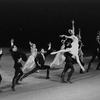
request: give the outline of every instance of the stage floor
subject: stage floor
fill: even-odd
[[[46,74],[46,70],[40,70],[40,72],[39,73],[35,73],[26,78],[22,81],[20,85],[16,85],[16,90],[14,91],[11,90],[11,83],[14,73],[13,65],[13,61],[9,53],[5,53],[2,58],[0,64],[1,62],[1,69],[0,71],[3,79],[1,84],[0,85],[0,91],[1,89],[0,96],[0,100],[99,100],[100,98],[100,71],[95,70],[98,61],[97,59],[93,62],[90,70],[88,73],[80,74],[79,71],[80,67],[76,64],[74,65],[75,69],[75,71],[71,79],[71,80],[73,83],[72,84],[66,83],[61,83],[61,79],[60,76],[64,66],[64,64],[63,64],[59,66],[55,66],[55,69],[50,70],[50,79],[45,79]],[[84,57],[85,67],[86,70],[87,66],[87,65],[89,61],[91,58],[91,56]],[[54,57],[50,56],[48,58],[47,56],[46,64],[48,64],[49,65],[52,61]],[[67,73],[66,76],[67,78]]]

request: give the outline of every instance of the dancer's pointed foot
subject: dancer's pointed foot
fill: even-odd
[[[36,73],[39,73],[39,70],[37,70]]]
[[[100,70],[100,68],[96,68],[96,70]]]
[[[80,72],[80,74],[83,74],[84,73],[81,69]]]
[[[63,80],[61,80],[61,83],[67,83],[67,81]]]
[[[63,79],[65,78],[61,78],[61,83],[66,83],[68,82]]]
[[[22,83],[16,82],[16,85],[20,85]]]
[[[69,80],[67,80],[68,83],[73,83]]]
[[[23,79],[24,78],[20,78],[19,81],[21,82]]]
[[[89,72],[89,69],[87,69],[86,72]]]
[[[12,91],[15,91],[15,89],[13,85],[11,87]]]
[[[19,79],[20,83],[26,76],[25,74]]]
[[[46,79],[50,79],[49,75],[48,77],[47,75]]]

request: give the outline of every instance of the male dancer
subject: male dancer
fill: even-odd
[[[88,65],[87,72],[89,71],[91,64],[95,59],[96,57],[96,55],[99,59],[100,61],[100,31],[98,31],[96,38],[95,48],[93,53],[92,58],[89,63]],[[100,70],[100,69],[99,66],[100,68],[100,63],[99,63],[96,69],[96,70]]]
[[[62,73],[61,76],[61,82],[64,83],[68,83],[66,82],[73,83],[70,81],[70,79],[74,71],[74,65],[73,67],[74,61],[73,57],[72,59],[72,54],[71,54],[67,52],[64,53],[65,58],[65,62],[66,62]],[[70,48],[71,46],[72,41],[73,40],[69,39],[65,42],[65,48]],[[68,76],[67,81],[65,80],[65,76],[66,72],[70,69],[71,69],[69,73],[68,72]]]
[[[22,81],[22,79],[23,79],[31,74],[36,72],[38,70],[42,70],[47,69],[47,74],[46,79],[49,79],[49,74],[50,66],[46,65],[45,64],[45,57],[49,54],[51,53],[51,43],[48,44],[49,47],[47,51],[45,53],[44,49],[41,49],[41,50],[37,55],[35,59],[36,67],[34,69],[29,72],[25,74],[21,77],[20,81]]]
[[[70,79],[74,71],[73,62],[72,55],[70,53],[66,52],[65,55],[66,59],[65,60],[66,63],[63,71],[61,75],[61,82],[65,83],[70,82],[68,83],[72,83],[70,80]],[[68,72],[68,77],[66,82],[65,77],[66,72],[70,69],[71,69],[69,73]]]
[[[21,62],[22,60],[26,61],[27,60],[27,56],[25,54],[18,50],[16,45],[14,45],[14,39],[11,39],[11,46],[10,50],[9,50],[14,61],[14,64],[15,74],[12,81],[12,86],[11,87],[14,92],[15,90],[15,85],[17,84],[16,81],[17,78],[19,74],[23,74],[22,69],[21,71],[22,66]]]

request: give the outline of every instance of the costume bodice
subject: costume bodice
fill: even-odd
[[[31,49],[31,53],[33,57],[36,57],[37,53],[37,49],[36,48],[32,48],[34,49]]]

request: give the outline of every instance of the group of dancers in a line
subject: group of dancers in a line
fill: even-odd
[[[15,90],[15,85],[19,84],[19,80],[21,82],[22,80],[33,73],[34,73],[40,70],[47,70],[46,79],[49,79],[50,77],[49,72],[50,74],[50,69],[54,67],[55,65],[59,65],[65,62],[64,68],[61,74],[61,82],[63,83],[67,83],[67,82],[71,83],[70,79],[74,71],[74,67],[73,65],[74,63],[78,63],[80,67],[80,73],[84,73],[85,71],[84,65],[85,65],[83,61],[83,55],[82,48],[83,44],[81,39],[80,30],[79,28],[79,32],[76,36],[75,33],[74,21],[72,21],[72,29],[70,29],[68,30],[69,34],[69,36],[67,35],[60,35],[60,36],[62,39],[62,44],[60,50],[53,52],[51,43],[48,44],[48,46],[47,50],[44,50],[43,48],[40,50],[37,49],[36,44],[29,42],[30,47],[30,51],[31,53],[29,57],[27,57],[27,56],[24,52],[20,51],[14,43],[14,39],[11,39],[11,46],[10,50],[9,50],[14,61],[14,65],[15,73],[12,81],[12,85],[11,87],[14,92]],[[91,64],[94,59],[95,59],[94,55],[97,56],[97,54],[99,59],[99,46],[100,46],[99,42],[100,38],[100,34],[98,34],[96,39],[97,43],[97,46],[94,54],[93,55],[93,57],[89,64],[87,71],[88,73]],[[56,54],[54,59],[50,65],[46,65],[45,62],[46,56],[50,54],[51,55],[52,55]],[[66,80],[65,75],[66,73],[69,69],[72,69],[68,72],[68,76]],[[0,54],[2,57],[2,50],[1,48]],[[24,61],[25,62],[23,66],[22,61]],[[99,68],[100,63],[97,68],[98,70]],[[2,80],[2,77],[0,76],[1,77],[0,79]]]

